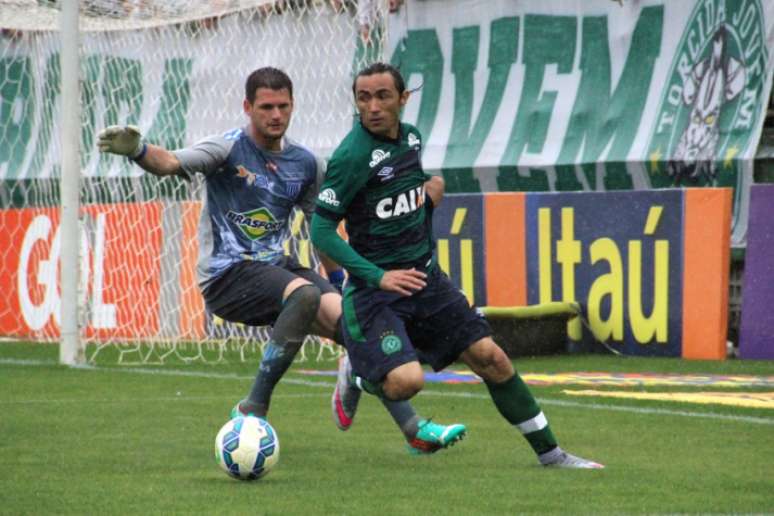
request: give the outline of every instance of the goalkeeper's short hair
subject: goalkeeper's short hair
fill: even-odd
[[[275,90],[287,89],[292,100],[293,96],[293,87],[292,82],[288,75],[282,70],[272,67],[263,67],[253,71],[248,77],[245,84],[245,97],[251,104],[254,102],[257,89],[264,88]]]

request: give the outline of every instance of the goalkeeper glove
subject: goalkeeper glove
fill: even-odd
[[[139,128],[133,125],[121,126],[114,125],[106,128],[99,132],[97,146],[100,151],[127,156],[131,160],[138,161],[144,156],[148,146],[142,140],[142,136]]]

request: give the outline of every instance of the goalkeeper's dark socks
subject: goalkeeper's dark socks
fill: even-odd
[[[316,318],[320,302],[320,289],[314,285],[310,284],[296,288],[286,299],[282,310],[275,321],[270,340],[265,348],[259,370],[247,400],[250,405],[256,408],[256,413],[265,416],[269,408],[271,395],[275,386],[290,366]]]
[[[268,411],[273,390],[276,385],[292,363],[301,343],[293,343],[287,342],[283,345],[277,345],[272,340],[265,347],[259,370],[248,397],[244,404],[246,408],[254,408],[256,415],[265,416]]]
[[[548,452],[557,447],[556,440],[543,413],[529,389],[517,373],[503,383],[485,382],[495,405],[502,416],[522,433],[536,454],[540,455]]]

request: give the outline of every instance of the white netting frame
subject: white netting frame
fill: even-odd
[[[149,16],[138,9],[152,4],[151,0],[104,1],[81,1],[83,101],[81,215],[81,324],[83,340],[90,344],[89,360],[115,350],[121,363],[159,363],[171,356],[187,361],[220,361],[225,349],[259,351],[267,333],[228,324],[190,328],[202,320],[189,314],[181,318],[181,298],[194,299],[199,292],[190,279],[175,275],[180,250],[184,247],[190,265],[192,213],[201,194],[201,185],[149,178],[122,160],[99,155],[93,147],[93,134],[99,127],[113,123],[137,123],[153,142],[176,148],[245,123],[241,110],[244,78],[254,68],[267,65],[282,67],[294,79],[296,112],[288,134],[326,157],[351,126],[353,111],[350,89],[353,68],[382,57],[386,0],[363,1],[358,7],[353,0],[304,0],[272,2],[264,0],[214,0],[206,11],[203,2],[187,2],[195,8],[170,11],[169,6],[185,7],[185,0],[160,3],[168,7]],[[30,113],[25,103],[2,97],[0,107],[18,119],[31,113],[33,120],[25,154],[8,157],[0,166],[0,208],[5,216],[0,239],[32,242],[25,267],[9,265],[13,257],[0,261],[0,275],[19,289],[19,277],[26,276],[29,301],[38,308],[35,329],[23,324],[15,332],[7,319],[0,326],[0,335],[22,340],[57,340],[59,302],[50,266],[58,256],[58,161],[61,155],[58,138],[57,96],[50,93],[58,77],[58,25],[56,1],[0,0],[0,25],[3,29],[0,57],[5,62],[3,80],[10,80],[9,62],[25,58],[33,84],[25,86],[36,105]],[[289,249],[312,267],[318,263],[309,251],[307,223],[296,213]],[[146,277],[158,279],[157,300],[148,304],[148,298],[121,301],[116,295],[134,295],[131,287]],[[146,326],[133,335],[124,329],[111,333],[110,326],[118,326],[128,303],[147,312],[135,326]],[[120,253],[126,260],[123,274],[107,274],[106,255],[116,262],[116,248],[127,245]],[[0,294],[0,321],[20,300],[1,297],[17,294]],[[94,11],[97,4],[109,8],[111,4],[131,7],[118,14]],[[152,252],[132,246],[149,246],[162,252],[156,263],[148,260]],[[363,23],[370,22],[370,42],[363,46]],[[333,349],[321,345],[316,355],[338,355]],[[23,213],[16,225],[9,224],[8,212]],[[4,130],[0,136],[12,148],[12,133]],[[115,231],[115,219],[121,219],[122,231]],[[37,240],[29,235],[31,227],[37,227]],[[128,246],[121,238],[135,234]],[[133,87],[143,97],[131,96]],[[247,54],[244,41],[251,41]]]

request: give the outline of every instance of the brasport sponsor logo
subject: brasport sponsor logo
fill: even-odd
[[[390,157],[391,153],[389,151],[385,152],[384,150],[380,149],[375,149],[372,153],[371,157],[371,161],[369,163],[369,167],[373,168],[374,167],[381,162]]]
[[[330,188],[327,188],[319,193],[318,200],[323,203],[327,204],[331,206],[338,207],[340,203],[334,190]]]
[[[251,240],[256,240],[263,237],[268,233],[279,231],[284,227],[284,223],[276,220],[276,218],[267,208],[259,208],[259,209],[241,213],[230,211],[225,215],[227,219],[238,226],[245,236]]]
[[[423,206],[425,193],[424,184],[408,191],[399,194],[393,197],[384,198],[379,201],[376,206],[376,214],[378,218],[383,220],[400,217],[409,213],[416,211]]]

